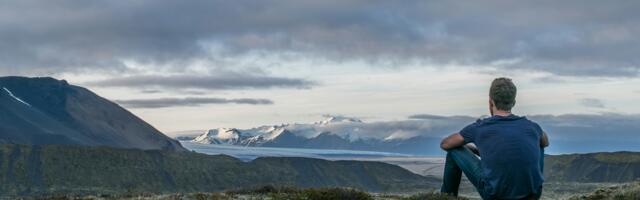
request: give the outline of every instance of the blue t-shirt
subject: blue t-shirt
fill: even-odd
[[[543,132],[540,126],[524,117],[514,115],[504,116],[500,116],[494,115],[494,116],[476,121],[476,122],[465,127],[460,132],[466,143],[473,143],[478,147],[481,159],[481,164],[484,171],[485,190],[489,194],[494,198],[507,199],[516,199],[523,198],[534,193],[540,193],[543,181],[543,176],[540,164],[542,157],[540,143]]]

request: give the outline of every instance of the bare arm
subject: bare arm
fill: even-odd
[[[544,131],[540,140],[540,145],[543,149],[544,148],[549,146],[549,142],[547,134]]]
[[[440,146],[443,150],[447,150],[459,147],[464,145],[464,138],[458,133],[454,133],[442,140]]]

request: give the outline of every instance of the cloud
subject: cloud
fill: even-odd
[[[412,119],[431,120],[448,120],[455,119],[470,120],[474,119],[473,117],[465,116],[444,116],[428,114],[415,114],[417,115],[412,115],[407,118]]]
[[[194,107],[209,104],[238,104],[261,105],[270,105],[274,103],[274,102],[268,99],[252,99],[246,98],[236,99],[214,98],[196,98],[191,97],[187,98],[169,98],[147,99],[118,100],[113,101],[125,107],[130,108],[154,108],[177,107]]]
[[[2,1],[0,15],[0,71],[7,73],[43,73],[93,70],[132,71],[128,62],[141,63],[179,71],[195,62],[203,61],[217,66],[235,67],[245,55],[283,55],[283,59],[288,59],[287,55],[299,55],[303,59],[314,58],[339,62],[349,60],[434,63],[439,65],[451,64],[545,71],[558,75],[577,76],[638,76],[640,68],[640,41],[636,37],[640,32],[639,1],[610,3],[603,1],[521,1],[506,3],[499,1],[468,2],[411,0],[402,2],[377,0],[319,1],[227,1],[221,0],[199,1],[142,0],[133,3],[127,2],[90,0],[81,2],[68,0],[43,1],[23,0],[19,1]]]
[[[238,89],[257,89],[280,88],[294,88],[301,89],[310,88],[314,83],[310,81],[299,79],[267,76],[263,75],[253,75],[233,73],[221,74],[223,75],[205,76],[182,75],[170,76],[158,76],[154,75],[142,76],[135,76],[121,77],[102,80],[83,83],[83,85],[105,87],[128,87],[151,88],[155,88],[155,90],[164,89],[181,89],[179,90],[190,89],[217,90]]]
[[[591,98],[583,98],[585,99],[580,99],[581,106],[582,105],[586,107],[595,108],[605,108],[605,105],[603,101],[599,99]]]
[[[141,90],[140,93],[149,94],[163,93],[161,92],[163,91],[150,89],[148,90]]]

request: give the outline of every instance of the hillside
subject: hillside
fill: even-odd
[[[81,195],[100,194],[143,193],[208,192],[255,187],[266,185],[294,186],[303,188],[314,187],[349,187],[372,191],[397,192],[436,189],[441,182],[434,178],[429,178],[414,174],[398,166],[377,162],[345,161],[332,161],[304,158],[261,158],[247,163],[228,156],[214,156],[188,152],[153,150],[116,149],[100,147],[96,148],[56,145],[33,146],[17,145],[0,145],[0,189],[0,195],[9,195],[76,194]]]
[[[71,85],[66,82],[50,78],[0,77],[0,144],[68,144],[90,146],[104,146],[124,148],[186,150],[176,141],[166,136],[147,123],[116,104],[105,99],[84,88]]]
[[[546,181],[565,182],[627,182],[640,180],[640,153],[636,152],[615,152],[611,153],[600,153],[576,154],[549,156],[545,156],[545,173]]]
[[[636,183],[631,183],[618,186],[609,187],[603,188],[598,189],[589,194],[585,195],[580,195],[570,198],[570,200],[635,200],[640,199],[640,182],[634,182]]]

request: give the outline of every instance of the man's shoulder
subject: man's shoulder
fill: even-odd
[[[538,126],[540,125],[536,122],[530,119],[525,116],[522,116],[522,120],[524,120],[526,122],[536,126]]]
[[[543,131],[540,125],[536,122],[532,120],[528,119],[525,116],[524,118],[526,121],[527,122],[530,124],[539,131],[541,132]]]
[[[481,118],[477,119],[474,123],[470,124],[470,126],[475,126],[477,127],[485,125],[489,125],[499,123],[499,124],[506,123],[515,123],[527,125],[531,125],[537,127],[541,127],[536,122],[529,119],[525,116],[511,115],[512,116],[503,117],[499,117],[493,116]]]

